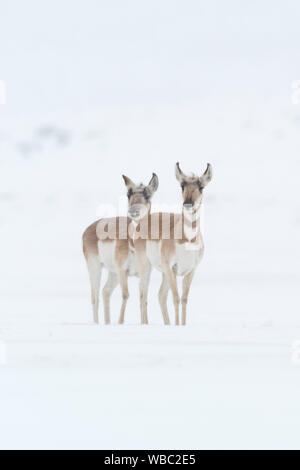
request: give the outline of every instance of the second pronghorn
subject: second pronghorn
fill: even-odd
[[[151,268],[150,262],[137,264],[130,228],[132,223],[137,224],[150,213],[152,197],[157,190],[159,183],[157,175],[153,174],[151,181],[147,186],[141,184],[136,186],[128,177],[123,176],[124,181],[127,188],[128,202],[128,217],[118,217],[99,220],[87,228],[83,235],[83,249],[87,264],[91,287],[94,322],[99,324],[99,297],[101,274],[104,266],[108,271],[108,278],[103,290],[104,314],[105,324],[110,324],[110,296],[120,282],[123,298],[119,320],[120,324],[124,323],[124,315],[129,294],[128,289],[128,276],[140,276],[142,323],[148,323],[146,298],[147,299],[146,289],[149,283]]]
[[[212,180],[212,168],[209,163],[205,172],[201,177],[194,175],[189,176],[184,174],[177,162],[176,167],[176,177],[180,184],[182,190],[183,204],[183,210],[181,214],[167,213],[155,213],[148,216],[140,225],[145,222],[144,236],[134,241],[137,257],[140,265],[146,264],[147,260],[164,275],[159,293],[159,300],[165,324],[169,324],[169,318],[167,308],[167,298],[169,289],[171,289],[175,310],[175,323],[179,326],[179,311],[180,299],[182,304],[182,324],[186,325],[186,312],[189,290],[197,267],[203,255],[204,247],[200,226],[200,209],[204,188]],[[181,300],[178,292],[177,281],[177,276],[183,276]],[[145,296],[149,287],[145,286]]]

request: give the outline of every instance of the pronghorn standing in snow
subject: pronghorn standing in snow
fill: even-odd
[[[146,264],[147,258],[153,266],[163,273],[163,277],[159,295],[159,300],[165,324],[169,324],[169,318],[167,308],[167,298],[169,289],[171,289],[175,310],[175,323],[179,326],[179,311],[180,299],[177,286],[177,276],[183,276],[181,304],[182,302],[182,324],[186,325],[186,311],[189,292],[196,268],[202,258],[204,249],[203,239],[200,229],[200,208],[202,200],[203,189],[212,180],[212,168],[209,163],[205,172],[200,178],[195,175],[188,176],[184,174],[177,162],[176,167],[176,177],[181,186],[183,199],[183,209],[182,214],[174,214],[162,213],[149,215],[147,219],[147,235],[146,240],[141,239],[135,240],[134,244],[138,260],[140,265]]]
[[[123,176],[124,181],[127,188],[128,202],[128,217],[120,217],[101,219],[89,226],[83,234],[83,249],[89,273],[91,287],[94,322],[99,323],[98,311],[99,307],[99,296],[102,267],[108,268],[108,278],[103,290],[104,314],[105,324],[110,324],[110,296],[120,282],[123,300],[120,313],[119,324],[124,323],[124,318],[127,301],[129,296],[128,287],[128,276],[140,276],[142,323],[148,323],[147,310],[147,291],[150,278],[151,266],[148,261],[138,266],[131,236],[131,223],[137,224],[141,220],[147,216],[151,208],[151,200],[159,185],[157,174],[153,174],[152,178],[148,186],[136,185],[127,177]]]

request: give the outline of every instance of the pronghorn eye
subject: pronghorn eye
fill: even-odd
[[[144,189],[143,194],[144,197],[147,202],[150,198],[150,197],[146,189]]]
[[[199,181],[198,183],[198,187],[200,192],[202,192],[204,188],[203,187]]]
[[[132,196],[133,194],[133,193],[132,189],[129,189],[128,194],[127,195],[129,200]]]
[[[185,185],[183,184],[181,184],[182,191],[184,191]]]

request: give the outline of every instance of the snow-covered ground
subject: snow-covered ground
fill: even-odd
[[[0,340],[6,347],[6,364],[0,366],[0,448],[299,448],[299,405],[300,365],[297,352],[300,340],[299,290],[300,272],[300,205],[299,200],[300,108],[293,82],[300,78],[298,16],[300,9],[296,1],[277,2],[195,1],[84,1],[73,2],[53,0],[48,6],[36,1],[1,0],[0,80],[6,80],[7,104],[0,107]],[[149,298],[149,327],[139,326],[138,281],[131,278],[125,327],[116,326],[120,305],[119,290],[112,295],[112,327],[93,326],[87,273],[81,250],[81,233],[103,210],[103,203],[117,206],[125,191],[121,176],[124,172],[135,181],[148,182],[154,170],[160,176],[160,187],[154,199],[154,206],[180,203],[180,189],[174,175],[174,163],[179,160],[184,171],[202,172],[208,160],[214,167],[214,179],[205,192],[203,224],[206,252],[191,289],[187,328],[163,327],[157,297],[161,274],[153,272]],[[174,319],[171,301],[170,316]]]

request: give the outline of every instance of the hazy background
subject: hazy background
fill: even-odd
[[[80,239],[83,229],[97,217],[97,209],[101,203],[117,204],[124,191],[121,173],[128,174],[133,180],[147,182],[154,171],[160,176],[160,187],[154,203],[180,202],[180,189],[174,177],[174,163],[180,161],[184,171],[202,172],[208,160],[214,166],[214,181],[206,190],[205,224],[207,252],[202,276],[227,275],[249,282],[262,277],[284,282],[299,274],[299,249],[300,213],[298,191],[300,105],[293,104],[293,82],[299,78],[299,31],[297,2],[237,1],[220,2],[178,1],[148,2],[126,1],[48,2],[1,1],[0,76],[7,86],[7,105],[1,106],[0,137],[1,184],[0,188],[1,257],[1,290],[15,292],[31,279],[33,293],[44,280],[46,289],[52,274],[55,291],[62,288],[56,282],[58,275],[68,282],[71,276],[78,281],[81,293],[86,291],[86,275],[80,250]]]
[[[63,0],[41,1],[0,0],[0,79],[7,83],[7,103],[0,108],[0,337],[10,345],[14,375],[4,377],[9,397],[17,382],[23,391],[19,372],[27,365],[32,375],[32,383],[39,383],[48,366],[65,377],[65,367],[76,367],[79,357],[66,359],[72,348],[78,352],[78,343],[101,345],[88,357],[94,365],[91,376],[104,372],[96,358],[110,357],[109,351],[100,349],[105,341],[122,345],[115,359],[118,372],[118,355],[126,357],[126,346],[141,351],[141,329],[123,330],[119,333],[83,332],[91,322],[88,278],[81,250],[81,234],[88,224],[95,220],[101,203],[117,203],[125,192],[121,175],[125,173],[137,182],[150,180],[153,171],[159,175],[160,188],[153,202],[166,204],[180,202],[181,192],[174,175],[174,162],[179,161],[184,171],[202,173],[208,161],[213,165],[214,179],[205,192],[205,258],[198,270],[191,293],[189,322],[200,329],[168,333],[159,327],[162,322],[156,296],[161,275],[154,273],[150,292],[149,317],[159,330],[148,330],[146,342],[163,335],[162,344],[173,341],[185,348],[192,341],[198,344],[199,361],[190,370],[195,402],[194,414],[203,385],[198,377],[203,344],[216,344],[211,356],[205,354],[208,379],[212,370],[224,370],[224,360],[207,366],[223,344],[263,343],[284,347],[283,374],[290,365],[289,352],[292,342],[300,338],[299,302],[300,220],[299,184],[300,126],[300,95],[292,87],[294,81],[300,79],[299,30],[300,5],[297,1],[169,0],[135,1]],[[195,440],[188,434],[185,441],[169,432],[169,441],[163,440],[150,425],[148,439],[126,441],[124,435],[117,439],[112,425],[111,438],[104,434],[67,439],[68,423],[61,418],[49,425],[50,433],[59,425],[63,435],[58,443],[34,434],[25,442],[61,446],[160,446],[224,446],[221,422],[216,421],[220,439],[214,434],[205,440],[205,424],[209,419],[209,407],[215,408],[215,402],[202,402],[207,415],[197,416],[203,424],[203,440]],[[139,323],[137,280],[131,280],[127,320],[132,326]],[[160,354],[168,361],[159,370],[179,372],[171,349]],[[13,425],[5,440],[6,446],[26,445]],[[277,423],[298,428],[292,403],[290,417],[278,411]],[[81,408],[91,398],[89,386],[80,396],[74,395],[74,406]],[[41,351],[46,337],[49,342],[65,341],[65,349]],[[112,300],[112,320],[117,321],[120,297],[118,290]],[[137,409],[137,415],[151,420],[148,404],[148,399]],[[238,420],[242,410],[253,414],[248,398],[233,415]],[[236,348],[227,377],[236,377],[235,361],[241,352]],[[253,440],[240,441],[241,447],[253,443],[258,435],[254,423],[249,427]],[[232,432],[227,435],[227,446],[234,445],[240,437]],[[40,394],[41,410],[45,399],[57,410],[44,389]],[[264,362],[256,350],[253,372]],[[264,436],[272,425],[273,407],[269,412]],[[32,404],[31,419],[38,419],[41,414]],[[276,360],[271,367],[275,375],[268,383],[277,383]],[[286,396],[293,392],[295,368]],[[190,357],[183,354],[182,366],[190,365]],[[88,424],[92,427],[95,409],[91,409]],[[279,435],[269,445],[283,445]],[[141,358],[140,369],[147,373],[147,364]],[[222,410],[232,410],[224,398]],[[125,409],[121,408],[116,415],[117,423]],[[249,382],[260,384],[250,373]],[[291,445],[292,439],[288,435],[285,447]],[[229,386],[228,397],[231,405],[232,390]],[[265,388],[267,398],[274,391]],[[101,395],[97,385],[92,392]],[[58,384],[58,374],[51,383]]]

